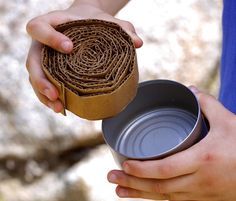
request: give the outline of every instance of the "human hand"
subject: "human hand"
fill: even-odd
[[[143,161],[125,161],[123,164],[123,171],[118,170],[114,170],[108,173],[108,179],[111,183],[118,184],[116,192],[119,197],[134,197],[159,200],[174,200],[185,201],[189,200],[200,201],[231,201],[236,200],[236,151],[236,116],[223,107],[215,98],[200,92],[196,92],[202,110],[209,122],[210,128],[208,135],[198,143],[186,150],[161,160]]]
[[[73,48],[73,44],[71,40],[67,37],[61,33],[56,31],[54,27],[60,24],[70,21],[89,18],[98,19],[115,22],[121,26],[131,37],[133,41],[136,48],[142,47],[142,41],[136,34],[134,26],[129,22],[117,19],[100,9],[89,4],[72,5],[70,8],[60,11],[54,11],[49,13],[45,15],[40,16],[33,19],[27,24],[27,31],[33,40],[29,51],[26,63],[26,67],[29,73],[29,79],[32,86],[39,100],[44,104],[52,109],[56,112],[60,112],[63,108],[62,102],[58,99],[59,94],[56,88],[46,77],[42,69],[41,64],[41,56],[42,44],[45,44],[63,53],[70,53]]]

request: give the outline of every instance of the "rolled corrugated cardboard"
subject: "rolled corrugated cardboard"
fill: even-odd
[[[83,118],[91,120],[98,120],[114,116],[123,110],[128,104],[135,97],[138,83],[138,69],[135,48],[131,39],[127,33],[118,25],[112,22],[93,19],[83,20],[74,21],[62,24],[56,27],[56,30],[69,37],[73,43],[73,51],[69,54],[63,54],[45,45],[42,50],[42,67],[47,77],[57,88],[59,92],[59,99],[62,101],[64,108],[62,112],[66,116],[65,108],[66,109]]]

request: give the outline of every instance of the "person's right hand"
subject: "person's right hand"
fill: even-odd
[[[119,197],[126,198],[140,198],[156,200],[187,201],[236,201],[236,176],[235,172],[236,168],[236,137],[235,133],[236,129],[236,115],[227,110],[220,102],[213,97],[199,91],[194,87],[190,87],[198,99],[201,108],[204,115],[209,122],[209,131],[205,138],[191,147],[185,150],[162,159],[141,161],[135,160],[127,160],[122,164],[123,170],[112,170],[108,175],[108,180],[117,185],[116,192]]]
[[[79,6],[73,6],[65,10],[59,11],[54,11],[44,15],[35,18],[28,22],[26,29],[29,34],[32,38],[32,43],[28,55],[26,63],[26,67],[29,73],[29,79],[32,86],[39,100],[44,104],[49,107],[56,112],[61,112],[63,106],[61,102],[58,98],[59,94],[56,88],[46,77],[42,69],[41,64],[41,56],[42,44],[45,44],[63,53],[70,53],[73,48],[73,44],[71,40],[67,37],[53,28],[58,25],[70,21],[89,18],[98,19],[115,22],[121,26],[131,37],[133,41],[136,48],[142,47],[142,41],[136,34],[134,26],[129,22],[117,19],[101,10],[93,6],[84,4]]]

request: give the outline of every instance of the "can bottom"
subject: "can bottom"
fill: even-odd
[[[131,158],[135,158],[154,157],[166,152],[172,149],[179,144],[190,134],[196,123],[197,119],[193,114],[185,110],[177,108],[161,108],[142,114],[128,124],[123,131],[117,141],[115,149],[122,154]]]

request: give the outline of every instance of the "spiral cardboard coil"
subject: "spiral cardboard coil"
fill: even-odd
[[[136,94],[138,82],[138,69],[135,49],[132,41],[128,34],[118,25],[114,23],[101,20],[90,19],[88,20],[81,20],[64,23],[56,27],[56,30],[69,37],[73,43],[73,51],[69,54],[63,54],[45,45],[42,50],[42,67],[47,77],[57,88],[59,92],[59,99],[62,101],[64,108],[62,112],[66,116],[66,109],[82,118],[93,120],[97,120],[115,116],[125,108],[132,100]]]

